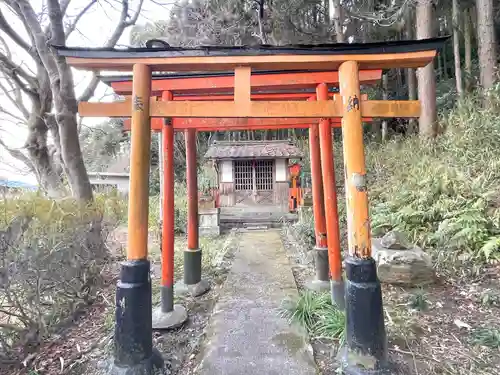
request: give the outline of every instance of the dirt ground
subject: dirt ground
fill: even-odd
[[[118,279],[119,260],[123,259],[123,245],[126,241],[126,233],[116,232],[110,240],[109,245],[115,258],[103,272],[105,280],[104,287],[97,293],[94,303],[88,306],[83,306],[64,327],[45,342],[31,355],[25,359],[25,365],[17,369],[10,369],[0,373],[7,375],[51,375],[55,374],[72,375],[93,375],[104,373],[103,369],[109,362],[113,342],[115,285]],[[203,336],[204,329],[210,317],[221,286],[225,278],[231,257],[234,233],[204,243],[209,247],[206,252],[204,246],[204,256],[210,257],[208,264],[204,264],[204,278],[210,281],[212,288],[206,295],[196,298],[184,297],[175,301],[185,306],[188,311],[188,321],[181,327],[175,330],[166,332],[154,332],[153,344],[162,354],[165,360],[165,367],[162,374],[169,375],[185,373],[182,369],[191,365],[196,355],[198,346]],[[159,301],[159,289],[154,286],[159,285],[160,255],[157,239],[151,236],[149,248],[152,266],[153,302]],[[179,264],[186,241],[184,237],[177,237],[176,242],[176,276],[181,277]]]
[[[391,361],[397,363],[401,372],[406,375],[500,375],[500,337],[495,337],[499,345],[487,345],[477,342],[477,332],[500,330],[498,318],[500,311],[500,266],[490,266],[478,272],[468,270],[461,275],[451,278],[438,275],[437,281],[433,285],[423,288],[408,288],[399,286],[383,285],[386,330],[388,335],[388,350]],[[119,234],[113,240],[113,251],[118,258],[102,271],[106,281],[92,305],[84,306],[67,325],[45,342],[31,355],[26,358],[24,368],[0,373],[12,375],[30,375],[63,374],[70,375],[99,374],[101,366],[111,354],[114,317],[114,295],[118,272],[118,261],[123,253],[121,246],[125,241]],[[154,334],[154,344],[162,353],[167,363],[162,374],[189,374],[195,366],[199,346],[229,266],[236,241],[229,236],[238,236],[234,233],[226,237],[220,237],[207,251],[208,256],[222,259],[217,265],[205,265],[205,277],[209,279],[214,288],[204,296],[196,299],[188,298],[177,301],[188,309],[189,319],[182,327],[174,331]],[[282,238],[292,264],[292,269],[299,289],[303,289],[305,281],[314,277],[312,258],[305,246],[284,231]],[[335,341],[311,339],[315,358],[322,375],[338,375],[339,363],[335,360],[338,349]],[[151,252],[153,268],[153,284],[158,283],[159,255],[156,239],[151,238]],[[176,247],[181,255],[186,240],[180,236],[176,241]],[[154,288],[154,300],[158,302],[158,296]],[[176,274],[181,274],[176,266]]]
[[[388,337],[388,352],[390,360],[399,368],[398,372],[410,375],[500,375],[500,336],[496,348],[477,342],[478,332],[500,330],[500,322],[498,318],[500,311],[500,266],[490,266],[482,269],[478,277],[468,270],[459,277],[450,278],[438,275],[436,283],[424,288],[410,288],[383,284],[383,295],[386,329]],[[293,269],[298,288],[303,289],[305,281],[314,277],[313,265],[303,245],[297,245],[301,242],[285,231],[283,241],[293,264]],[[338,350],[337,343],[332,341],[312,339],[315,358],[322,375],[338,375],[339,364],[335,359]]]

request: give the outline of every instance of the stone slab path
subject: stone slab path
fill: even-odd
[[[279,232],[274,230],[244,232],[239,234],[239,245],[231,268],[206,332],[206,337],[200,352],[201,361],[194,373],[202,375],[248,375],[253,374],[282,375],[315,375],[317,371],[310,346],[303,330],[289,325],[287,319],[280,316],[280,308],[283,300],[288,297],[297,297],[297,291],[290,265],[281,241]]]

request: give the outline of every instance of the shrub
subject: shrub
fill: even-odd
[[[185,184],[176,182],[174,186],[174,220],[176,233],[185,233],[187,224],[187,188]],[[149,197],[149,228],[152,230],[158,230],[160,221],[160,195]]]
[[[104,240],[109,227],[101,221],[104,214],[103,200],[84,206],[71,199],[58,201],[46,199],[35,194],[31,194],[17,198],[0,201],[0,362],[16,356],[22,357],[65,319],[83,304],[91,303],[94,293],[101,283],[103,265],[108,255]]]
[[[407,232],[411,240],[427,248],[444,250],[435,253],[436,261],[443,257],[484,262],[500,260],[500,197],[498,193],[500,185],[500,155],[498,151],[500,144],[500,111],[482,109],[477,98],[470,95],[441,118],[441,123],[446,132],[434,141],[427,141],[412,137],[404,139],[395,139],[382,145],[371,144],[367,149],[367,161],[371,188],[370,192],[372,220],[372,231],[376,234],[382,234],[391,229]],[[500,95],[492,93],[490,100],[500,103]]]

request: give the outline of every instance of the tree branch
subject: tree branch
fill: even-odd
[[[0,44],[4,46],[5,54],[0,51],[0,63],[4,66],[0,66],[1,70],[6,72],[12,79],[17,81],[22,78],[32,87],[36,87],[37,83],[34,77],[27,72],[19,65],[18,65],[13,61],[12,56],[10,49],[8,45],[2,37],[0,37]],[[25,88],[24,89],[29,93],[29,89]],[[19,85],[24,87],[23,82]]]
[[[61,8],[58,0],[48,0],[48,12],[50,23],[51,37],[49,43],[53,45],[60,46],[65,46],[65,35],[63,23],[63,16]]]
[[[64,17],[71,2],[71,0],[65,0],[60,4],[61,14],[61,19]],[[51,25],[49,21],[49,24],[45,27],[44,31],[45,35],[49,35],[49,32],[51,32]]]
[[[2,72],[8,77],[22,90],[30,96],[35,94],[34,90],[27,86],[27,85],[21,78],[17,73],[17,72],[16,68],[9,68],[8,64],[5,63],[4,57],[5,56],[0,53],[0,71]]]
[[[33,34],[30,32],[30,28],[23,15],[21,9],[19,5],[16,1],[12,0],[3,0],[9,7],[11,11],[15,14],[22,23],[25,29],[25,30],[29,37],[31,42],[31,45],[28,44],[29,48],[30,52],[31,51],[30,55],[39,63],[40,63],[40,61],[39,57],[36,52],[35,46],[35,42]]]
[[[5,34],[19,46],[24,49],[27,53],[33,57],[34,57],[33,48],[11,27],[5,18],[1,10],[0,11],[0,30],[2,30]]]
[[[45,34],[42,29],[35,12],[28,0],[17,0],[16,4],[18,5],[19,11],[24,19],[29,30],[33,38],[38,54],[43,65],[49,76],[54,77],[58,75],[58,71],[56,63],[51,53],[48,48],[48,42]]]
[[[115,46],[118,41],[126,28],[135,24],[136,23],[143,5],[143,0],[140,0],[136,11],[134,15],[131,19],[127,21],[128,13],[128,0],[122,0],[122,9],[119,21],[116,27],[111,36],[105,44],[104,47],[109,48]],[[99,80],[96,73],[94,73],[91,80],[89,84],[81,95],[78,99],[78,101],[85,101],[89,100],[92,96],[99,82]]]
[[[30,159],[19,150],[8,147],[0,138],[0,146],[1,146],[6,149],[9,154],[16,159],[24,163],[30,171],[34,172],[34,168],[32,163]]]
[[[11,117],[9,118],[2,118],[2,120],[5,120],[14,123],[18,124],[21,123],[26,123],[26,120],[22,118],[17,115],[6,109],[2,106],[0,104],[0,113],[4,113],[5,115]]]
[[[19,88],[7,78],[6,77],[7,82],[11,85],[11,90],[10,90],[1,83],[0,84],[0,88],[4,93],[11,103],[22,113],[23,117],[27,120],[29,117],[29,113],[22,100],[22,97]],[[14,96],[10,94],[12,93],[10,92],[14,92]]]
[[[92,6],[97,3],[97,0],[91,0],[75,17],[73,21],[67,27],[65,31],[65,36],[66,40],[76,28],[77,24],[79,21]]]

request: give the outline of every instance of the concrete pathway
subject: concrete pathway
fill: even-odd
[[[202,360],[195,373],[202,375],[248,375],[252,374],[281,375],[313,375],[317,373],[310,346],[302,330],[290,326],[285,318],[280,317],[280,307],[283,300],[288,297],[297,297],[297,291],[291,268],[281,242],[279,232],[275,230],[251,231],[239,234],[239,245],[230,271],[207,329],[207,335],[201,351]]]

